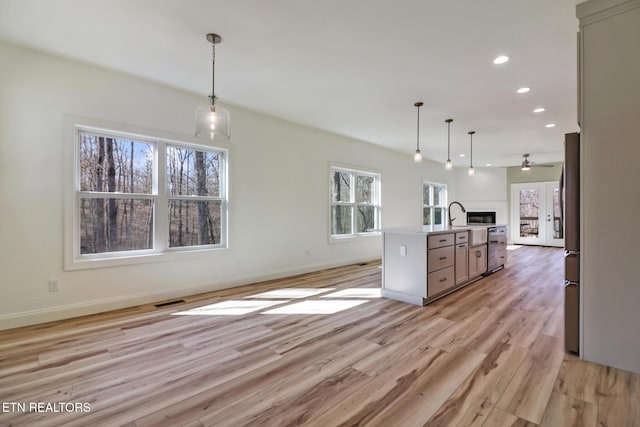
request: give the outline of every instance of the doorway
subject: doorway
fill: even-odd
[[[516,244],[550,246],[559,247],[564,247],[564,237],[559,194],[559,182],[540,182],[537,183],[511,184],[511,232],[512,240]]]

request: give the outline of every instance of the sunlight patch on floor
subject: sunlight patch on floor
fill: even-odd
[[[381,298],[381,288],[349,288],[321,296],[321,298]]]
[[[290,304],[263,312],[262,314],[333,314],[362,304],[368,302],[367,300],[309,300]]]
[[[287,303],[289,301],[261,301],[239,300],[231,300],[217,303],[181,312],[172,313],[172,315],[242,315],[261,310],[279,304]]]
[[[283,288],[252,295],[246,297],[244,298],[287,299],[297,299],[304,298],[335,290],[335,288]]]
[[[507,250],[514,250],[518,249],[522,247],[522,245],[507,245]]]

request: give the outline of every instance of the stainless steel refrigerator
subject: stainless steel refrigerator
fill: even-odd
[[[565,274],[564,289],[565,299],[564,303],[565,339],[565,347],[568,352],[579,354],[580,350],[579,346],[580,328],[579,320],[580,312],[580,138],[579,133],[570,133],[565,135],[565,160],[560,182],[560,193],[563,197],[564,206],[563,215],[565,246]]]

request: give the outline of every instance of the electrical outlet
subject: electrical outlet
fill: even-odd
[[[48,286],[49,292],[58,292],[59,290],[59,280],[57,279],[50,279],[48,282]]]

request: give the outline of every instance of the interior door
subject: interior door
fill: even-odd
[[[511,189],[511,204],[512,228],[511,233],[513,242],[519,244],[549,246],[557,246],[562,247],[564,243],[559,201],[559,185],[555,182],[540,182],[538,183],[512,184]]]

